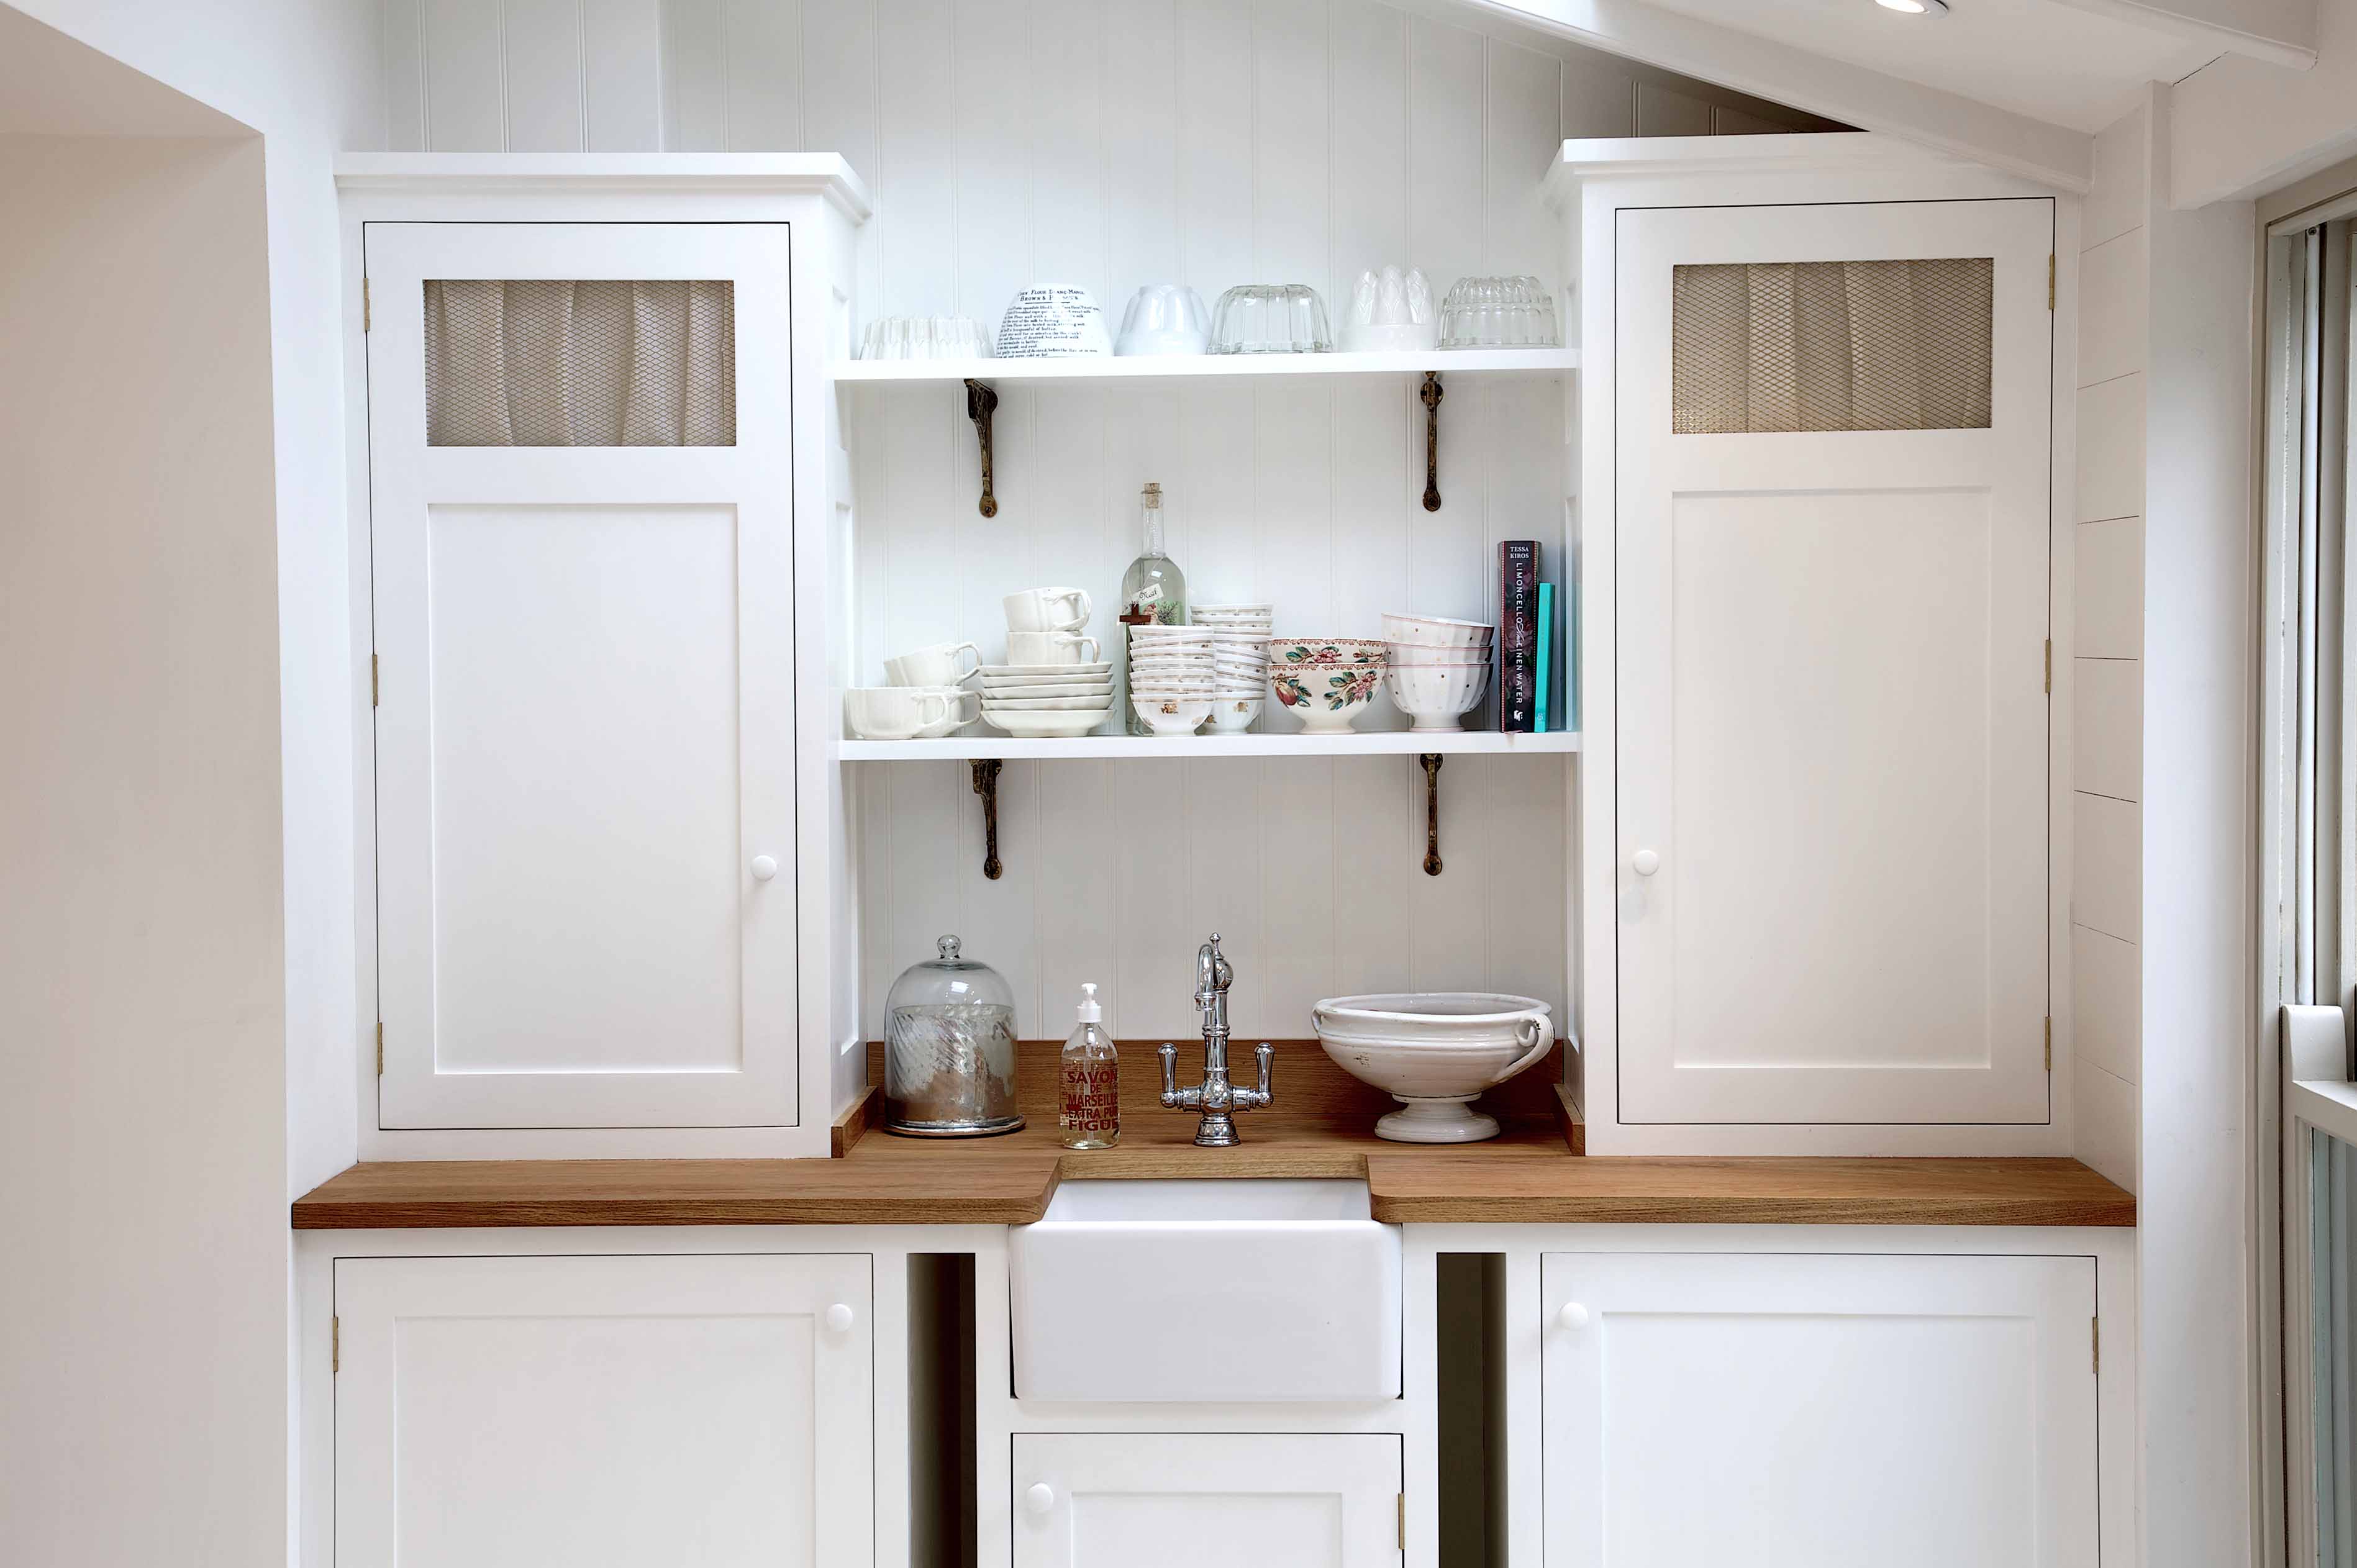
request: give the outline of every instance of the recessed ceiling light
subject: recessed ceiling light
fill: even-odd
[[[1887,9],[1909,15],[1935,16],[1946,15],[1950,8],[1945,0],[1877,0],[1877,4]]]

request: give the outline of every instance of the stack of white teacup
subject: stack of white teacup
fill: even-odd
[[[897,740],[932,738],[945,736],[979,716],[980,698],[962,684],[980,665],[980,651],[973,642],[941,642],[885,660],[888,685],[845,691],[845,716],[853,731],[862,738]]]
[[[1243,733],[1259,717],[1267,696],[1267,642],[1273,628],[1273,603],[1200,605],[1190,609],[1190,620],[1211,631],[1214,677],[1210,726],[1214,733]]]
[[[1003,599],[1008,627],[1006,663],[979,669],[983,714],[992,725],[1017,737],[1078,736],[1096,730],[1113,703],[1111,662],[1101,659],[1098,641],[1083,632],[1092,612],[1089,595],[1078,588],[1045,587],[1024,590]]]

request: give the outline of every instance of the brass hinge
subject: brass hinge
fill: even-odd
[[[331,1316],[331,1374],[339,1373],[340,1366],[340,1328],[339,1316]]]
[[[379,656],[372,652],[371,656],[371,705],[372,709],[380,704]]]
[[[384,1027],[381,1019],[375,1025],[375,1040],[376,1073],[381,1079],[384,1071]]]
[[[2051,313],[2056,307],[2057,277],[2057,266],[2056,258],[2053,252],[2050,252],[2049,268],[2049,308]]]
[[[363,276],[363,329],[365,334],[372,329],[372,310],[371,299],[370,280]]]
[[[2051,649],[2051,639],[2045,640],[2043,654],[2043,691],[2050,696],[2052,666]]]
[[[2052,1070],[2052,1030],[2050,1015],[2044,1021],[2044,1058],[2045,1069],[2050,1075]],[[380,1071],[382,1047],[380,1043]]]
[[[1405,1497],[1404,1492],[1397,1496],[1397,1540],[1398,1549],[1404,1552],[1405,1548]]]
[[[2096,1375],[2100,1376],[2100,1318],[2091,1318],[2091,1368]]]

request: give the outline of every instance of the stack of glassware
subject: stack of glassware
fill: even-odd
[[[1554,348],[1561,344],[1553,295],[1535,276],[1483,277],[1460,278],[1445,297],[1440,312],[1438,347],[1445,349]]]
[[[985,358],[991,354],[990,343],[977,321],[964,317],[916,317],[899,316],[882,317],[869,323],[865,330],[859,357],[864,360],[920,360]]]
[[[1239,285],[1224,292],[1215,306],[1211,351],[1216,354],[1316,353],[1331,352],[1334,347],[1323,302],[1315,289],[1306,284]]]

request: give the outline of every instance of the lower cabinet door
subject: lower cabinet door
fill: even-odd
[[[1028,1434],[1013,1438],[1014,1568],[1396,1568],[1400,1553],[1402,1457],[1400,1439],[1391,1435]]]
[[[1547,1568],[2095,1568],[2097,1549],[2093,1261],[2072,1257],[1561,1254],[1544,1258],[1544,1452]]]
[[[872,1267],[866,1256],[694,1256],[343,1259],[335,1263],[337,1568],[512,1568],[532,1563],[597,1568],[695,1563],[701,1568],[832,1568],[872,1560]]]

